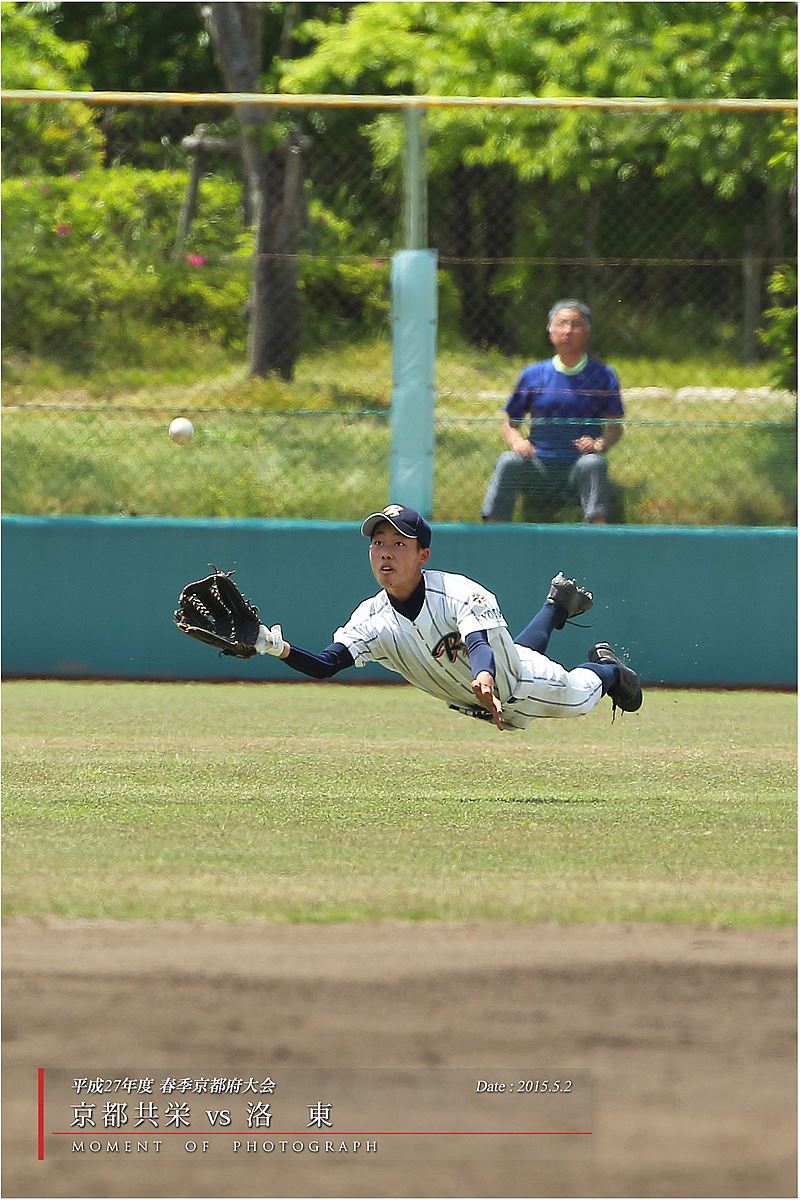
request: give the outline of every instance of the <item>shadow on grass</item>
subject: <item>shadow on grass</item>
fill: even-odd
[[[465,804],[495,803],[514,804],[559,805],[588,804],[594,804],[602,802],[600,797],[572,797],[533,796],[529,797],[460,797],[457,802]]]

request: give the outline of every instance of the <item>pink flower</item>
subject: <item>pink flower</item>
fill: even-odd
[[[186,262],[192,267],[201,267],[207,264],[207,258],[198,254],[190,254],[186,256]]]
[[[55,227],[55,232],[57,236],[61,237],[65,237],[69,236],[71,229],[71,224],[60,224]]]

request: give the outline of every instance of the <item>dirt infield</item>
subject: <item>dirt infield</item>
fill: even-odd
[[[13,919],[4,924],[3,1196],[441,1196],[795,1196],[795,931],[712,930],[648,925],[581,927],[391,923],[327,926],[224,926]],[[437,1161],[376,1155],[225,1154],[222,1136],[207,1155],[68,1153],[69,1138],[50,1137],[54,1123],[67,1119],[46,1107],[44,1162],[37,1161],[37,1068],[87,1075],[113,1070],[251,1073],[255,1065],[273,1073],[311,1067],[340,1068],[473,1068],[481,1073],[562,1066],[591,1072],[591,1140],[583,1157],[555,1150],[534,1160]],[[436,1112],[414,1112],[415,1128],[436,1128]]]

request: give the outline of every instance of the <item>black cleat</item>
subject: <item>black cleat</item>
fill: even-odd
[[[566,578],[560,571],[553,579],[546,599],[546,603],[557,605],[566,611],[566,619],[570,619],[589,611],[593,604],[593,596],[591,592],[580,586],[573,580]]]
[[[624,664],[608,643],[602,642],[594,645],[588,652],[587,661],[602,664],[616,665],[619,669],[620,678],[618,683],[607,692],[613,703],[613,715],[618,708],[624,712],[635,712],[641,707],[643,700],[641,684],[638,676],[633,669]]]

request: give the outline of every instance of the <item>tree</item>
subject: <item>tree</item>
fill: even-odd
[[[219,90],[219,79],[207,32],[199,20],[196,7],[189,3],[85,2],[56,3],[51,0],[39,7],[45,9],[52,29],[64,39],[80,39],[86,46],[85,72],[95,90],[108,90],[198,92]],[[221,118],[219,109],[177,105],[106,106],[97,110],[106,142],[106,165],[126,164],[151,167],[184,165],[180,142],[197,121],[211,124]]]
[[[299,348],[299,309],[296,253],[301,222],[302,188],[301,146],[295,131],[281,128],[275,107],[248,105],[235,108],[242,141],[243,162],[254,214],[255,236],[249,343],[249,368],[252,375],[265,376],[277,372],[283,379],[291,379]],[[201,5],[201,15],[210,35],[215,57],[228,91],[254,93],[261,91],[264,6],[257,3],[213,3]]]
[[[653,233],[630,220],[613,235],[613,219],[622,207],[629,212],[673,211],[670,248],[676,258],[753,257],[785,254],[787,199],[797,160],[794,150],[776,163],[771,142],[774,120],[746,114],[606,114],[584,109],[530,110],[431,109],[429,114],[431,178],[436,181],[431,216],[439,215],[438,249],[456,258],[465,335],[473,340],[475,323],[500,346],[508,340],[507,295],[520,289],[485,260],[515,253],[591,261],[597,257],[635,257],[633,243]],[[738,97],[793,97],[796,89],[796,9],[785,3],[677,3],[365,3],[354,8],[343,25],[306,21],[297,34],[315,44],[310,55],[284,65],[283,90],[305,92],[345,90],[457,96],[665,96],[680,99]],[[402,131],[392,113],[366,119],[376,164],[389,171],[402,155]],[[593,287],[592,268],[582,268],[587,292]],[[476,313],[476,297],[493,308],[493,313]],[[745,231],[742,210],[750,212],[751,229]]]
[[[86,169],[100,161],[103,141],[90,106],[76,102],[65,104],[7,104],[3,110],[3,166],[7,176],[34,174],[62,174]],[[52,32],[45,20],[14,3],[2,3],[2,66],[3,86],[9,89],[78,90],[87,86],[86,64],[87,48],[84,43],[65,41]]]
[[[195,5],[170,3],[102,3],[47,4],[49,22],[56,28],[85,36],[89,49],[87,63],[94,88],[114,90],[123,79],[126,90],[219,90],[219,73],[229,91],[261,92],[266,71],[281,48],[287,54],[298,5],[223,3],[200,5],[201,22]],[[302,196],[299,144],[290,131],[281,128],[275,111],[255,106],[235,111],[235,119],[224,115],[221,124],[234,124],[240,135],[245,187],[254,224],[255,241],[250,309],[249,364],[251,374],[263,376],[274,372],[291,379],[298,351],[299,325],[296,255]],[[109,164],[127,162],[139,165],[181,160],[180,141],[198,118],[212,125],[219,122],[219,110],[161,106],[105,109],[102,117],[107,136]]]

